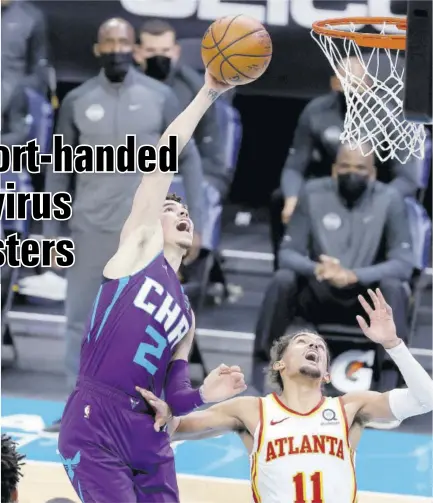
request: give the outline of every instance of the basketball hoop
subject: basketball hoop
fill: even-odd
[[[364,155],[368,155],[374,151],[378,158],[383,162],[389,159],[397,159],[404,164],[412,155],[420,159],[424,159],[424,143],[426,136],[424,125],[406,121],[403,112],[404,64],[402,64],[406,42],[406,20],[399,18],[375,17],[354,17],[318,21],[313,24],[311,35],[324,52],[342,86],[346,101],[347,109],[341,141],[349,144],[351,149],[360,148]],[[373,25],[380,33],[361,33],[357,31],[365,25]]]

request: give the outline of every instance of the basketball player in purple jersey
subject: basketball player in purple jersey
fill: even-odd
[[[192,243],[193,227],[186,208],[176,196],[166,196],[174,175],[157,171],[145,175],[137,190],[130,214],[121,232],[119,248],[107,264],[82,343],[80,369],[76,387],[68,400],[62,419],[59,441],[59,452],[68,475],[82,503],[115,503],[152,502],[173,503],[179,501],[173,454],[167,433],[154,427],[153,413],[136,390],[137,385],[165,398],[175,415],[185,414],[204,403],[224,400],[242,392],[246,388],[240,368],[221,366],[210,373],[198,390],[192,389],[188,371],[188,358],[194,334],[194,316],[176,274],[182,260]],[[205,84],[190,105],[175,119],[162,136],[158,146],[168,144],[168,135],[178,135],[178,153],[186,146],[202,116],[220,94],[229,89],[206,74]]]

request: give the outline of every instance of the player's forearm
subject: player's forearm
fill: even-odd
[[[158,146],[167,144],[169,135],[176,135],[178,138],[178,155],[182,151],[193,135],[196,128],[205,113],[218,97],[222,93],[205,85],[204,85],[193,100],[188,106],[170,125],[163,134],[158,144]]]
[[[176,431],[172,437],[172,441],[189,440],[197,440],[214,437],[222,434],[228,431],[228,428],[218,427],[212,428],[213,421],[211,416],[208,411],[198,411],[179,418],[180,422]]]
[[[405,381],[408,388],[407,390],[394,390],[390,392],[389,397],[390,408],[396,418],[400,420],[413,416],[429,412],[433,410],[433,381],[425,370],[421,365],[413,356],[402,340],[398,345],[392,348],[385,348],[399,369]]]
[[[144,234],[153,234],[156,223],[159,219],[161,209],[173,179],[173,173],[162,173],[158,169],[150,174],[144,174],[133,200],[132,209],[121,233],[121,243],[136,229],[141,226]],[[197,125],[207,110],[221,93],[204,85],[195,98],[189,105],[168,127],[159,140],[158,147],[168,144],[169,136],[174,135],[178,137],[178,146],[177,153],[178,157],[193,135]]]
[[[189,365],[187,361],[178,359],[171,362],[167,374],[165,389],[165,400],[171,409],[173,414],[177,416],[182,416],[191,412],[198,407],[204,404],[204,402],[199,389],[195,389],[192,387],[189,375]]]

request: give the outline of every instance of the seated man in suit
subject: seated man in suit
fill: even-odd
[[[413,257],[410,233],[403,197],[396,189],[377,181],[373,156],[363,156],[359,150],[352,150],[346,145],[341,145],[332,169],[332,177],[325,177],[307,182],[288,225],[279,256],[279,269],[275,274],[266,292],[257,323],[254,355],[267,360],[272,342],[282,336],[297,314],[312,324],[329,323],[352,324],[359,310],[358,295],[365,294],[367,288],[379,286],[392,307],[399,336],[404,340],[408,334],[408,300],[407,283],[413,273]]]

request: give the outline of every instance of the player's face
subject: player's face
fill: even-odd
[[[161,219],[165,244],[178,246],[184,250],[188,250],[192,244],[194,227],[187,210],[184,205],[175,201],[166,201],[164,204]]]
[[[289,377],[300,374],[315,379],[323,379],[327,373],[327,351],[326,344],[320,336],[312,334],[300,334],[291,341],[284,354],[282,359],[284,364],[284,371]]]

